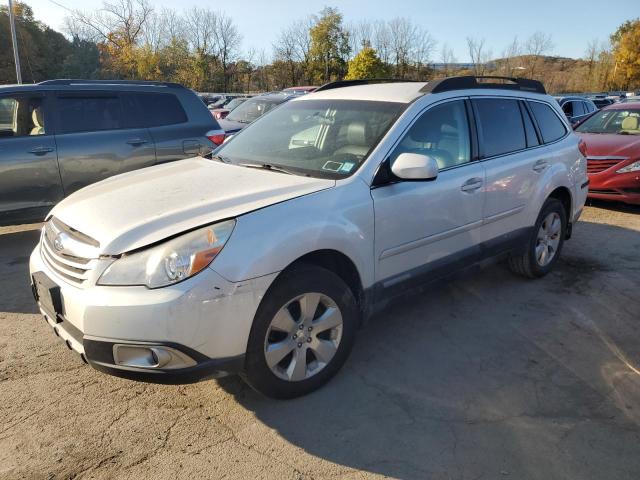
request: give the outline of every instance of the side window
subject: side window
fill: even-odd
[[[469,125],[464,101],[452,101],[431,108],[424,113],[411,127],[391,156],[391,164],[402,153],[415,153],[432,156],[437,162],[440,170],[469,162],[471,157],[470,150],[470,142]]]
[[[585,108],[587,113],[590,113],[596,110],[597,110],[597,108],[594,103],[589,102],[585,102]],[[603,104],[604,106],[604,103]]]
[[[526,145],[525,131],[517,99],[482,98],[473,100],[477,114],[479,138],[483,157],[490,157],[525,149]]]
[[[581,116],[586,114],[587,112],[585,108],[585,103],[581,101],[574,101],[573,104],[573,112],[574,116]]]
[[[574,116],[573,106],[573,102],[569,101],[568,101],[562,105],[562,109],[565,114],[570,117]]]
[[[120,101],[117,96],[88,96],[59,96],[57,100],[58,106],[59,130],[61,134],[94,131],[108,130],[124,128],[123,116]]]
[[[564,124],[549,105],[540,102],[530,101],[528,103],[535,118],[542,136],[543,142],[546,143],[552,142],[561,138],[566,134],[566,128]]]
[[[43,135],[47,133],[45,126],[43,98],[39,96],[29,95],[10,96],[0,97],[0,138],[11,137],[17,137]]]
[[[520,107],[524,125],[526,137],[527,147],[531,147],[538,146],[540,143],[538,139],[536,131],[528,110],[523,102],[519,102]]]
[[[151,127],[178,124],[187,122],[188,118],[178,99],[173,94],[151,93],[141,93],[136,95],[141,110],[142,116],[141,121],[145,127]]]

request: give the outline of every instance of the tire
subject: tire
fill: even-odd
[[[567,214],[563,205],[560,201],[554,198],[548,198],[543,205],[527,243],[521,251],[511,253],[508,260],[510,269],[517,274],[529,278],[539,278],[550,272],[558,260],[564,243],[567,226]],[[545,226],[550,227],[549,219],[556,219],[560,222],[559,229],[555,235],[544,237],[554,229],[545,232]],[[553,249],[551,257],[547,257],[541,262],[540,252],[546,247],[548,255]],[[539,239],[540,234],[543,238]]]
[[[269,397],[280,399],[288,399],[304,395],[321,387],[339,371],[351,351],[359,318],[357,303],[351,290],[341,278],[329,270],[312,265],[301,265],[289,271],[285,271],[268,290],[257,311],[249,337],[243,378],[257,391]],[[341,321],[341,325],[326,328]],[[317,308],[312,307],[317,297]]]

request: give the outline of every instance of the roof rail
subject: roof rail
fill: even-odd
[[[424,93],[438,93],[455,90],[472,89],[508,89],[525,91],[537,93],[546,94],[545,87],[540,81],[522,78],[518,78],[497,76],[455,76],[428,82],[420,91]],[[489,80],[488,82],[478,80]],[[490,80],[498,80],[497,82]]]
[[[173,88],[185,88],[181,84],[169,82],[150,81],[140,80],[97,80],[75,79],[54,79],[52,80],[46,80],[38,83],[41,85],[125,85],[148,86],[157,86]]]
[[[321,91],[326,90],[351,86],[363,85],[381,83],[411,82],[419,82],[416,80],[405,79],[387,78],[377,78],[373,79],[342,80],[330,82],[323,85],[314,90],[313,93]]]

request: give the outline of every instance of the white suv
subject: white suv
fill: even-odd
[[[551,271],[584,205],[588,185],[583,147],[557,104],[540,83],[528,80],[455,77],[428,83],[333,83],[278,107],[218,148],[211,159],[195,158],[119,175],[78,191],[52,209],[30,262],[34,293],[46,321],[63,340],[95,368],[118,376],[174,384],[240,372],[255,389],[271,397],[290,398],[317,389],[339,370],[351,350],[359,323],[378,307],[414,286],[490,257],[506,254],[514,272],[537,278]]]

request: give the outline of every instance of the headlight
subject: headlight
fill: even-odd
[[[235,225],[235,220],[230,220],[198,229],[139,252],[124,255],[109,266],[98,280],[98,285],[142,285],[152,288],[162,287],[176,283],[188,278],[201,271],[209,265],[222,249],[229,238]]]
[[[626,173],[636,171],[640,171],[640,161],[636,161],[616,171],[616,173]]]

